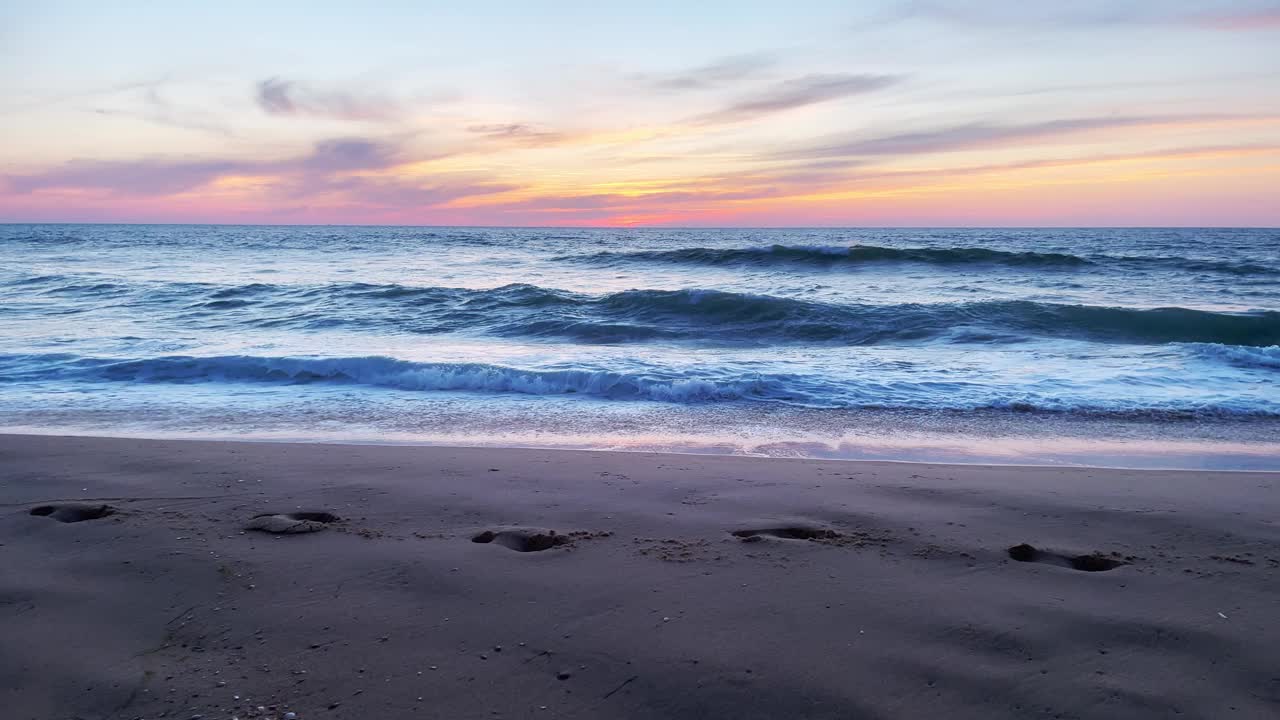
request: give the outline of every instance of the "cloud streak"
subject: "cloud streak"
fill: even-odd
[[[158,125],[205,132],[228,137],[234,135],[229,126],[212,114],[184,107],[171,102],[160,93],[156,84],[147,88],[142,99],[142,109],[135,111],[97,107],[92,111],[98,115],[133,117]]]
[[[255,87],[254,99],[259,108],[268,114],[280,116],[306,116],[325,117],[349,121],[385,121],[394,119],[401,114],[401,109],[397,103],[383,96],[337,91],[322,91],[277,77],[272,77],[258,82]]]
[[[20,193],[52,188],[98,189],[130,194],[155,195],[175,194],[199,188],[225,176],[294,176],[304,179],[351,171],[389,168],[398,164],[395,147],[387,143],[359,138],[343,138],[320,141],[307,155],[276,161],[148,158],[124,161],[75,160],[39,173],[8,177],[10,187]]]
[[[143,159],[130,161],[75,160],[40,173],[6,177],[8,185],[12,192],[24,194],[46,189],[65,188],[111,190],[129,194],[152,195],[176,194],[205,186],[220,176],[237,172],[243,168],[243,164],[232,161]]]
[[[639,76],[645,83],[660,90],[675,91],[706,90],[726,86],[757,75],[775,65],[777,60],[771,55],[764,53],[754,53],[726,57],[710,63],[683,71],[659,76]]]
[[[309,196],[316,190],[322,189],[328,192],[340,193],[345,201],[386,209],[409,210],[439,206],[460,199],[502,193],[520,189],[517,184],[457,179],[446,182],[436,182],[424,185],[380,178],[370,178],[358,176],[326,181],[321,188],[315,188],[304,194]]]
[[[1209,13],[1193,17],[1191,23],[1209,29],[1228,31],[1243,31],[1280,30],[1280,7],[1252,9],[1231,12]]]
[[[564,133],[541,129],[535,125],[527,123],[493,123],[471,125],[466,128],[467,132],[487,141],[507,143],[527,147],[534,147],[557,144],[567,140],[568,136]]]
[[[776,174],[760,174],[757,179],[779,182],[792,178],[799,184],[812,177],[812,184],[826,189],[856,187],[864,183],[886,181],[919,181],[923,183],[977,175],[995,174],[1028,170],[1087,167],[1096,165],[1135,162],[1156,162],[1177,160],[1245,157],[1280,154],[1280,145],[1261,143],[1238,145],[1208,145],[1129,153],[1114,153],[1076,157],[1041,158],[1003,163],[956,166],[923,170],[878,170],[870,168],[854,173],[824,174],[818,173],[808,176],[803,170],[812,167],[823,168],[831,166],[829,162],[823,161],[791,167]],[[910,185],[899,185],[895,187],[910,187]]]
[[[1095,130],[1160,125],[1214,119],[1214,116],[1104,116],[1053,120],[1035,123],[1011,124],[974,123],[918,132],[901,133],[822,144],[780,152],[775,157],[786,159],[826,158],[881,156],[904,156],[962,151],[1026,141],[1036,141]]]
[[[581,210],[609,210],[616,211],[640,209],[661,209],[693,204],[712,205],[734,201],[751,200],[778,196],[784,193],[779,189],[771,186],[738,190],[722,189],[692,190],[669,190],[636,195],[613,193],[602,193],[537,197],[521,200],[484,205],[486,210],[528,210],[546,212],[575,212]]]
[[[695,121],[699,124],[722,124],[746,122],[774,114],[838,99],[874,92],[898,83],[902,80],[899,76],[860,74],[814,74],[792,79],[745,97],[722,109],[699,116]]]
[[[943,24],[990,28],[1042,29],[1046,30],[1128,28],[1136,26],[1192,26],[1204,29],[1242,31],[1280,28],[1280,7],[1273,1],[1242,3],[1236,0],[1217,10],[1205,10],[1207,3],[1201,0],[1161,0],[1149,3],[1118,3],[1099,0],[1084,0],[1073,3],[1032,3],[1015,0],[986,0],[980,3],[961,0],[911,0],[870,22],[871,27],[908,20],[925,20]]]
[[[328,197],[340,202],[395,208],[432,206],[465,197],[505,192],[519,188],[517,184],[499,182],[458,174],[440,178],[408,179],[366,173],[389,171],[408,162],[397,144],[363,138],[338,138],[317,142],[309,153],[297,157],[271,161],[154,158],[125,161],[78,160],[38,173],[6,177],[10,193],[29,194],[44,190],[81,190],[104,191],[116,196],[169,197],[203,190],[220,180],[241,177],[256,178],[262,199],[293,201]]]

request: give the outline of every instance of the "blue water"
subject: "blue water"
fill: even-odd
[[[1005,230],[664,230],[78,225],[2,225],[0,229],[0,430],[654,449],[820,456],[1230,467],[1280,467],[1280,231],[1207,229]]]

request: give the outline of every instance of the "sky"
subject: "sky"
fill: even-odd
[[[581,226],[1280,226],[1280,0],[968,1],[616,2],[286,2],[0,1],[0,222],[137,222]]]

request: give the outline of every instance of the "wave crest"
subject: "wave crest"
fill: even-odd
[[[607,251],[590,254],[558,256],[556,260],[590,265],[613,266],[635,263],[661,263],[717,267],[809,267],[826,268],[847,267],[851,269],[874,264],[911,263],[939,266],[1005,266],[1031,270],[1114,269],[1148,269],[1158,267],[1194,272],[1206,272],[1240,276],[1280,274],[1280,269],[1254,262],[1236,262],[1169,256],[1139,256],[1077,255],[1069,253],[1001,250],[978,247],[892,247],[867,245],[841,246],[775,245],[762,247],[730,248],[693,247],[663,250]]]
[[[413,362],[382,356],[321,358],[307,357],[217,356],[166,356],[137,359],[82,358],[69,355],[0,356],[0,367],[5,367],[10,381],[75,380],[155,383],[252,382],[300,384],[323,383],[351,384],[419,391],[463,391],[547,395],[580,394],[611,399],[686,402],[768,398],[783,390],[783,380],[751,376],[733,381],[688,377],[656,378],[635,374],[586,369],[533,370],[478,363]]]
[[[761,345],[796,343],[831,343],[853,345],[923,342],[1000,344],[1039,338],[1065,338],[1127,344],[1202,343],[1262,347],[1280,344],[1280,311],[1232,313],[1174,307],[1148,309],[998,300],[953,303],[849,304],[789,297],[705,289],[662,290],[640,289],[600,295],[590,295],[527,284],[478,289],[359,283],[301,286],[260,283],[238,286],[186,283],[131,287],[124,296],[118,288],[109,292],[113,304],[127,298],[130,306],[185,327],[233,332],[245,329],[344,330],[398,334],[478,334],[503,337],[556,338],[594,344],[660,341]]]
[[[817,266],[854,265],[872,263],[905,262],[950,265],[990,264],[1026,267],[1079,267],[1093,264],[1090,260],[1074,255],[1061,253],[1013,252],[982,248],[899,248],[865,245],[844,247],[822,246],[796,246],[776,244],[768,247],[752,248],[711,248],[703,247],[625,252],[606,251],[589,255],[560,256],[557,260],[604,265],[632,262],[659,262],[716,266],[804,264]]]
[[[1160,401],[1144,403],[1141,399],[1070,398],[960,380],[950,381],[871,378],[864,380],[838,380],[807,375],[758,373],[738,374],[708,369],[650,369],[643,373],[590,368],[531,369],[476,363],[414,362],[387,357],[163,356],[127,359],[83,357],[69,354],[34,355],[0,355],[0,383],[76,383],[346,385],[424,392],[442,391],[543,396],[582,396],[611,401],[644,401],[685,404],[728,402],[777,403],[815,408],[938,411],[998,410],[1021,413],[1066,413],[1113,417],[1182,418],[1280,416],[1273,403],[1249,401]]]
[[[1242,367],[1255,368],[1280,369],[1280,345],[1275,345],[1263,347],[1248,347],[1218,344],[1214,343],[1201,343],[1191,345],[1200,355],[1215,360]]]

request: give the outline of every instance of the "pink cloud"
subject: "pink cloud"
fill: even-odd
[[[1195,18],[1195,23],[1201,26],[1226,31],[1247,31],[1280,29],[1280,7],[1250,11],[1204,15]]]

